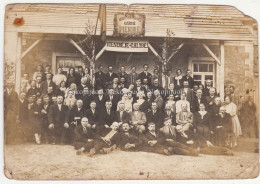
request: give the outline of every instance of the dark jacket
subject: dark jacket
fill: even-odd
[[[151,86],[152,82],[151,84],[152,76],[152,74],[148,72],[147,75],[146,75],[144,71],[140,73],[138,77],[142,80],[140,81],[143,82],[143,79],[147,78],[147,82],[148,86]]]
[[[117,111],[116,114],[116,122],[121,122],[126,123],[124,122],[129,123],[131,119],[131,118],[130,114],[125,111],[123,111],[123,114],[121,119],[120,116],[120,111]]]
[[[126,133],[121,133],[121,137],[120,144],[121,149],[125,150],[125,146],[127,143],[131,144],[135,144],[135,148],[134,146],[133,150],[137,150],[142,146],[143,140],[138,137],[135,135],[131,133],[125,134]]]
[[[194,117],[193,122],[194,128],[197,129],[197,127],[202,126],[206,126],[211,130],[213,130],[211,119],[210,114],[208,111],[203,117],[203,120],[201,114],[199,112],[195,112],[197,113],[194,113]]]
[[[76,120],[74,119],[77,117],[81,118],[78,120],[77,119],[77,123],[80,123],[82,118],[84,117],[88,117],[86,115],[86,111],[83,107],[79,110],[81,111],[78,111],[78,107],[76,106],[72,108],[69,113],[69,121],[70,123]]]
[[[111,109],[110,110],[110,114],[108,114],[107,109],[104,109],[104,110],[100,112],[101,119],[100,124],[103,125],[108,125],[108,126],[112,125],[113,122],[116,121],[117,117],[116,119],[116,112]]]
[[[50,106],[48,117],[49,121],[50,124],[54,124],[56,126],[61,127],[65,124],[63,123],[69,123],[68,120],[69,120],[68,117],[69,119],[68,107],[64,105],[61,105],[61,112],[59,109],[58,104],[54,104]]]
[[[91,109],[88,109],[86,112],[87,117],[89,122],[91,125],[95,124],[95,125],[99,124],[99,122],[100,112],[95,109],[94,115]]]
[[[153,112],[153,111],[148,112],[146,115],[147,119],[147,123],[154,122],[156,126],[156,129],[158,129],[162,127],[163,126],[162,121],[162,115],[160,111],[158,109],[154,115]]]
[[[96,89],[100,89],[100,88],[104,89],[105,85],[105,81],[106,83],[105,78],[105,73],[101,72],[100,74],[100,72],[96,72],[95,75],[95,82],[96,84],[95,85]]]

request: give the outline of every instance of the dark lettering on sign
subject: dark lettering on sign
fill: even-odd
[[[128,48],[148,48],[148,46],[147,42],[121,42],[111,41],[107,41],[106,46],[109,47],[113,47]]]
[[[115,29],[114,30],[114,35],[121,36],[132,36],[136,37],[140,36],[144,36],[145,31],[144,28],[145,16],[142,14],[133,14],[135,13],[124,15],[126,14],[122,14],[118,13],[120,14],[115,14],[114,25]]]

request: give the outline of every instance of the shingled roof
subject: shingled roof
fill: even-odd
[[[170,29],[174,32],[176,37],[183,38],[206,39],[229,40],[255,40],[256,36],[251,32],[247,25],[244,24],[244,20],[248,20],[248,16],[246,16],[235,8],[230,6],[186,5],[131,5],[129,8],[125,5],[113,5],[109,4],[106,9],[107,11],[107,35],[109,36],[113,35],[114,25],[114,14],[119,13],[124,13],[128,12],[133,13],[140,13],[145,14],[146,18],[145,23],[145,36],[156,37],[161,37],[166,36],[166,30]],[[6,12],[5,30],[8,31],[29,32],[54,33],[77,34],[84,34],[84,30],[86,23],[90,21],[94,25],[96,21],[98,12],[99,4],[15,4],[7,7]],[[13,25],[13,20],[18,17],[23,17],[25,21],[23,26],[18,27]],[[100,25],[98,26],[97,34],[99,32]]]

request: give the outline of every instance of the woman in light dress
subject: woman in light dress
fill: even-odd
[[[132,92],[127,89],[123,88],[125,89],[122,89],[123,93],[122,100],[119,101],[117,105],[117,112],[119,109],[119,104],[123,102],[125,105],[125,111],[128,113],[132,112],[132,107],[133,101]]]
[[[68,106],[69,110],[71,110],[76,104],[77,98],[76,100],[74,91],[70,90],[69,92],[68,90],[68,95],[64,100],[64,105]]]
[[[241,129],[240,122],[237,115],[237,107],[235,103],[234,105],[233,101],[232,103],[229,96],[227,96],[226,95],[225,100],[226,113],[230,114],[230,115],[232,119],[232,131],[234,135],[233,145],[232,146],[236,147],[237,145],[237,140],[240,135],[242,135],[242,131]]]
[[[148,103],[145,99],[144,101],[145,94],[144,91],[139,91],[137,94],[138,98],[136,102],[139,106],[139,111],[146,113],[148,112]]]

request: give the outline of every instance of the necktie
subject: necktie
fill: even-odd
[[[110,110],[108,108],[107,112],[109,116],[110,114]]]
[[[123,111],[120,111],[120,121],[122,121],[122,119]]]
[[[171,112],[169,111],[168,110],[167,114],[169,117]]]
[[[173,135],[171,128],[169,126],[169,131],[170,135]]]
[[[86,133],[87,133],[87,131],[86,127],[83,127],[83,132]]]
[[[58,108],[59,106],[59,111],[61,111],[61,105],[59,103]]]

